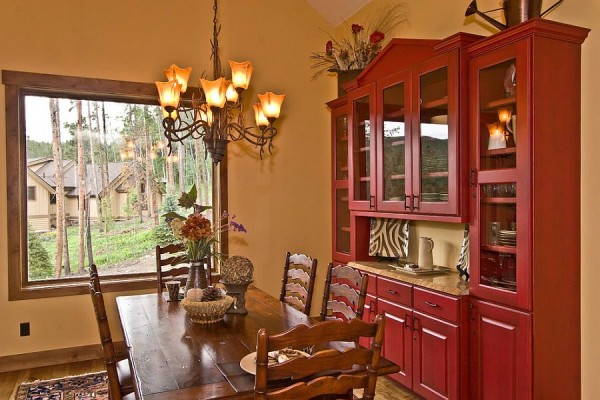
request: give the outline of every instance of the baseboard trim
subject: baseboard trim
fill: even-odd
[[[99,359],[103,359],[103,352],[101,347],[98,343],[97,345],[90,345],[60,349],[20,354],[6,356],[0,357],[0,373],[18,370],[61,364]],[[116,355],[127,356],[125,342],[114,342]]]

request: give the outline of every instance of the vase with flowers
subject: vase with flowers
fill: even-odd
[[[386,42],[386,35],[397,25],[407,20],[403,5],[396,5],[392,7],[385,8],[370,21],[365,24],[352,23],[349,27],[351,37],[337,40],[330,35],[330,39],[325,44],[324,51],[314,52],[309,57],[312,62],[311,68],[316,69],[313,79],[327,71],[337,73],[364,69],[382,49]]]
[[[218,219],[217,226],[213,227],[211,222],[203,213],[213,207],[196,204],[197,192],[195,184],[188,193],[182,193],[177,204],[183,208],[192,208],[193,212],[186,217],[180,215],[174,212],[168,212],[164,216],[176,239],[181,241],[186,251],[190,264],[190,268],[185,290],[186,295],[191,288],[206,288],[208,285],[206,265],[211,257],[219,258],[223,255],[214,248],[221,234],[230,229],[235,232],[247,232],[243,225],[235,221],[235,215],[231,216],[225,211]]]

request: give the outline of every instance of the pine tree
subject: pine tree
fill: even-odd
[[[160,220],[159,224],[155,227],[153,231],[156,243],[157,243],[161,246],[165,246],[173,243],[177,243],[178,241],[174,236],[169,225],[166,223],[165,219],[159,216]],[[177,204],[177,200],[176,196],[171,194],[172,195],[166,195],[163,199],[160,215],[170,212],[177,212],[179,208]]]
[[[53,266],[50,260],[49,254],[43,246],[39,234],[33,230],[31,224],[28,224],[28,264],[29,277],[34,280],[37,279],[49,278],[53,276]]]

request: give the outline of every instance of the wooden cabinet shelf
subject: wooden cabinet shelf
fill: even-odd
[[[395,141],[391,142],[391,146],[393,147],[406,145],[405,144],[405,140],[397,140],[399,141]]]
[[[342,232],[346,232],[349,233],[351,232],[351,228],[346,226],[342,227],[341,227],[338,229]]]
[[[490,111],[497,112],[497,109],[503,107],[511,106],[516,104],[516,98],[514,97],[508,97],[506,98],[499,99],[497,100],[491,101],[485,104],[481,109],[482,112]]]
[[[497,245],[483,244],[485,245],[481,245],[481,249],[487,251],[502,253],[513,254],[517,254],[517,248],[514,246],[503,246]]]
[[[405,174],[393,174],[395,175],[390,175],[389,178],[391,180],[400,180],[405,179]]]
[[[429,178],[433,178],[448,177],[449,175],[450,174],[446,171],[439,171],[435,172],[428,172],[422,173],[422,177]]]
[[[443,98],[426,102],[422,102],[420,105],[421,110],[435,109],[443,107],[448,105],[448,97],[446,96]]]
[[[516,154],[518,148],[514,147],[508,147],[510,148],[499,149],[487,150],[483,151],[481,157],[491,157],[506,156]]]
[[[485,198],[480,202],[483,204],[500,204],[515,205],[517,201],[516,197],[505,198],[501,198],[497,197],[495,198],[491,197],[489,198]]]
[[[386,112],[384,116],[385,120],[394,120],[405,115],[405,110],[403,107],[401,110],[390,112]]]

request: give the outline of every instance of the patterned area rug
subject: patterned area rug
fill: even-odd
[[[106,372],[99,372],[82,375],[66,377],[48,380],[40,380],[21,384],[17,391],[16,400],[108,400],[108,393],[107,376]]]

